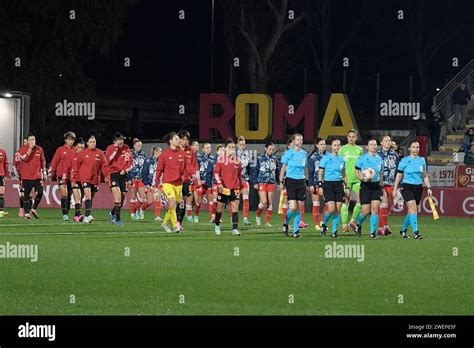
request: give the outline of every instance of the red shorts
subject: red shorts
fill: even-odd
[[[145,187],[145,186],[142,180],[137,179],[133,179],[132,182],[131,188],[136,189],[140,188]]]
[[[258,192],[274,192],[275,190],[275,184],[258,184]]]
[[[250,189],[250,186],[248,181],[243,181],[242,184],[242,190],[246,189]]]
[[[210,189],[212,188],[208,187],[205,183],[201,183],[203,184],[195,191],[199,193],[197,194],[203,195]]]
[[[155,192],[154,188],[149,186],[145,186],[145,193],[153,193]],[[157,189],[159,190],[157,191],[162,191],[162,185],[159,185]]]
[[[384,185],[386,186],[383,186],[383,189],[386,193],[387,194],[389,199],[391,199],[393,190],[393,186],[388,185]]]

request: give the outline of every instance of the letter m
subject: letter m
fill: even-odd
[[[299,106],[294,112],[294,114],[289,114],[289,105],[285,98],[282,94],[275,94],[274,99],[274,121],[273,140],[286,140],[287,136],[287,124],[292,128],[296,128],[304,119],[304,139],[308,140],[312,140],[315,136],[314,128],[316,107],[316,94],[307,94],[306,96]]]

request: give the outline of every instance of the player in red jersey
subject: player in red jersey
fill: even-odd
[[[20,171],[21,162],[19,150],[18,148],[14,155],[13,168],[14,175],[18,178],[19,182],[19,209],[18,216],[21,218],[25,217],[24,216],[24,189],[22,183]],[[28,141],[27,142],[27,137],[23,137],[23,145],[26,145]],[[32,192],[32,196],[35,193],[33,188]]]
[[[0,140],[0,218],[2,218],[8,215],[8,212],[4,211],[5,199],[4,201],[5,185],[5,179],[11,179],[11,175],[9,165],[9,161],[7,153],[2,147],[2,144]]]
[[[70,153],[67,159],[67,163],[70,170],[70,179],[73,195],[75,209],[75,213],[74,222],[81,222],[83,218],[81,214],[81,204],[84,193],[81,183],[79,179],[79,171],[76,164],[77,158],[80,152],[84,150],[85,144],[84,140],[82,138],[78,138],[76,142],[75,149],[74,153]]]
[[[214,224],[215,216],[216,212],[218,203],[217,200],[218,195],[217,184],[215,180],[214,175],[212,175],[212,186],[211,190],[212,196],[212,200],[213,201],[209,202],[210,207],[209,209],[211,217],[210,222]],[[213,170],[214,170],[217,159],[225,154],[225,150],[223,145],[219,143],[216,147],[216,155],[215,157],[216,159]],[[221,219],[219,223],[222,223]]]
[[[192,211],[192,203],[193,197],[192,193],[189,188],[193,180],[195,179],[198,186],[201,186],[201,181],[199,175],[199,169],[196,158],[196,154],[194,150],[189,146],[190,136],[189,131],[185,130],[181,130],[178,135],[180,139],[180,145],[181,149],[185,152],[185,172],[183,185],[182,190],[183,190],[182,195],[183,202],[180,202],[177,208],[177,215],[178,225],[177,225],[180,230],[182,229],[182,222],[184,218],[185,213],[188,208]],[[191,216],[190,222],[193,221]]]
[[[185,175],[185,166],[186,154],[180,147],[180,137],[174,132],[173,132],[165,136],[165,140],[170,146],[163,152],[159,158],[153,182],[153,188],[159,188],[161,181],[163,192],[167,198],[168,204],[168,210],[165,215],[164,220],[161,226],[167,232],[172,232],[167,222],[171,220],[173,232],[179,233],[180,229],[177,224],[177,217],[176,210],[177,204],[181,201],[183,189],[183,179]]]
[[[79,206],[79,215],[75,216],[74,221],[77,222],[83,221],[86,223],[92,223],[94,219],[92,215],[92,202],[94,194],[98,191],[101,173],[105,177],[105,181],[108,181],[109,170],[107,165],[107,161],[102,150],[96,149],[96,139],[93,135],[89,135],[86,139],[87,147],[88,148],[78,153],[75,160],[72,165],[72,172],[71,179],[74,180],[78,178],[84,192],[85,204],[85,217],[82,218]],[[78,181],[74,181],[71,185],[75,188],[77,188]],[[76,175],[76,171],[78,172],[78,176]],[[76,207],[76,215],[78,209]]]
[[[75,153],[74,143],[76,139],[76,135],[71,131],[69,131],[64,134],[64,144],[57,149],[52,159],[49,171],[49,178],[57,177],[57,180],[61,195],[61,208],[63,216],[63,221],[68,221],[69,219],[68,215],[70,204],[70,198],[72,194],[72,189],[70,179],[70,173],[71,169],[68,165],[67,158]]]
[[[195,207],[197,203],[197,201],[195,198],[197,190],[202,186],[202,182],[199,186],[197,180],[197,176],[195,175],[189,187],[189,190],[190,194],[187,198],[186,203],[186,215],[187,221],[191,223],[194,221],[192,216],[193,210],[193,203]],[[199,142],[195,140],[193,142],[192,140],[190,147],[194,152],[197,167],[199,168],[199,164],[197,160],[197,158],[199,150]]]
[[[43,195],[43,180],[47,177],[45,167],[45,158],[43,148],[36,144],[36,139],[34,135],[31,134],[27,136],[27,144],[22,146],[19,151],[21,163],[20,166],[20,171],[22,182],[24,189],[24,203],[25,219],[27,220],[31,219],[31,215],[36,218],[39,218],[36,210],[39,205]],[[33,188],[36,190],[36,196],[33,204],[31,205],[30,195]]]
[[[133,161],[131,152],[129,146],[124,143],[124,136],[118,132],[114,134],[113,143],[106,148],[106,156],[108,163],[110,178],[110,187],[114,202],[114,206],[110,213],[110,224],[123,225],[120,214],[127,192],[127,174],[133,167]]]
[[[240,161],[236,155],[235,148],[235,143],[230,137],[225,144],[225,154],[217,159],[216,165],[214,169],[213,175],[216,181],[218,193],[218,202],[215,220],[215,232],[217,235],[221,235],[220,223],[220,219],[224,208],[227,203],[230,203],[232,210],[232,235],[238,236],[241,234],[238,230],[238,211],[240,196],[240,191],[243,187],[242,176],[242,166]]]

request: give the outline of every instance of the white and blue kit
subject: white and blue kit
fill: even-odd
[[[141,175],[143,166],[145,162],[148,157],[144,151],[143,150],[137,151],[133,150],[132,152],[133,164],[132,168],[128,173],[128,180],[135,180],[133,179],[141,180]]]
[[[279,178],[277,173],[279,165],[276,156],[266,154],[262,154],[257,157],[256,166],[251,170],[252,176],[252,184],[273,184],[278,183]]]
[[[383,170],[382,168],[383,176],[383,186],[393,186],[395,179],[397,166],[398,164],[399,158],[398,154],[394,151],[390,149],[386,151],[382,148],[377,150],[377,154],[382,158],[383,162]]]
[[[327,152],[324,150],[323,152],[317,151],[310,155],[307,161],[308,175],[309,182],[309,186],[317,187],[318,185],[319,164],[322,158]]]
[[[153,156],[152,156],[148,158],[147,158],[144,163],[142,168],[141,175],[141,179],[145,186],[149,186],[151,187],[153,183],[155,173],[158,160]]]
[[[197,160],[199,168],[200,175],[201,181],[205,184],[208,189],[212,186],[212,176],[213,172],[216,162],[216,158],[212,155],[211,154],[207,155],[202,153],[198,153],[197,156]]]

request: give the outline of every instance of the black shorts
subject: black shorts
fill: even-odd
[[[363,205],[370,204],[372,200],[373,201],[381,201],[383,196],[383,192],[379,182],[361,182],[360,197],[360,203]]]
[[[87,183],[82,183],[82,187],[83,189],[90,188],[91,190],[91,192],[97,192],[99,191],[99,187],[94,185],[90,183],[85,182]]]
[[[125,174],[121,175],[120,173],[111,173],[110,176],[110,188],[119,187],[122,193],[129,191],[127,189],[127,175]]]
[[[422,185],[402,184],[401,189],[401,193],[404,200],[406,202],[413,200],[417,201],[416,202],[416,206],[420,204],[421,198],[423,191],[423,187]]]
[[[343,202],[344,194],[344,186],[342,181],[324,181],[323,184],[324,196],[325,202],[331,202],[329,201],[339,202]]]
[[[182,185],[182,197],[188,197],[192,195],[192,191],[190,191],[190,189],[191,181],[184,181]]]
[[[25,194],[26,192],[28,197],[32,190],[34,188],[36,192],[39,192],[43,190],[43,181],[40,179],[33,180],[29,180],[24,179],[22,182]]]
[[[0,176],[0,187],[1,187],[5,186],[4,177],[2,176]]]
[[[230,195],[225,195],[221,193],[218,193],[217,200],[220,203],[226,204],[233,201],[241,199],[240,198],[240,191],[238,190],[230,190]]]
[[[298,179],[286,178],[285,181],[285,185],[287,196],[288,201],[294,200],[299,201],[305,201],[306,199],[306,186],[305,179]]]

